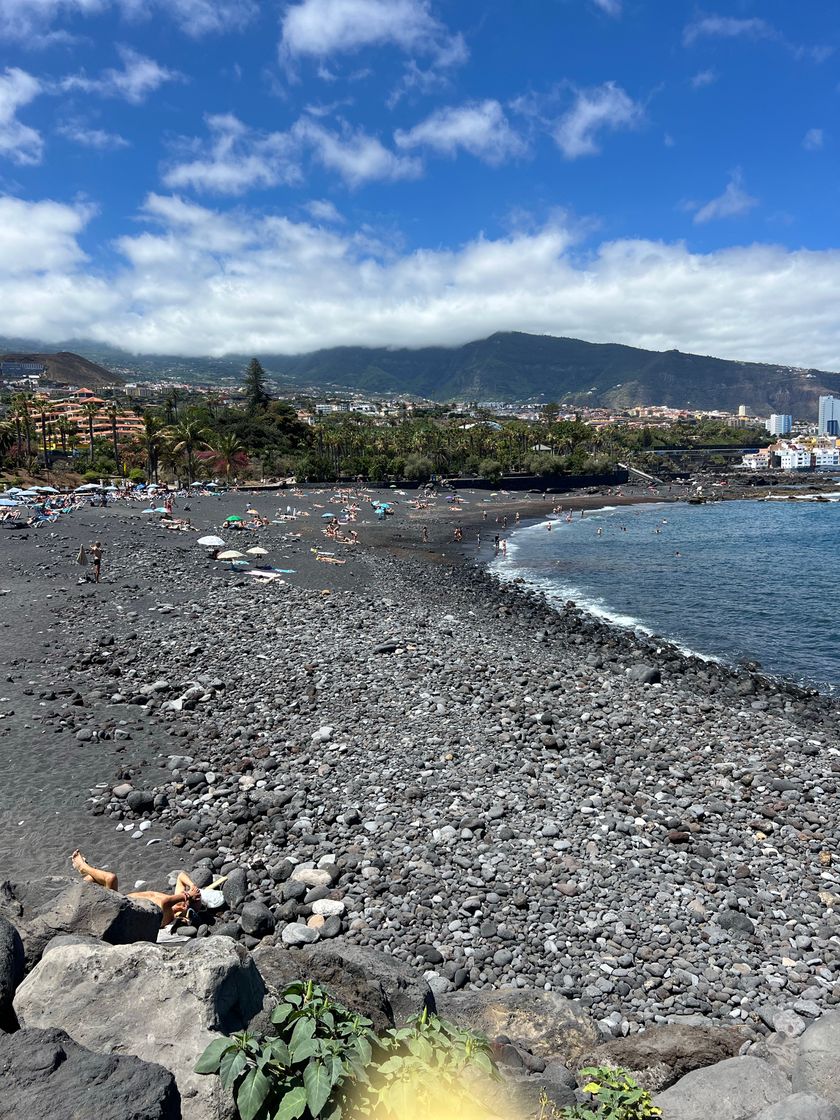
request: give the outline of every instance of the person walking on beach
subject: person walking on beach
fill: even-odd
[[[422,529],[422,540],[423,544],[428,543],[428,528],[425,524]]]
[[[100,583],[101,566],[103,551],[101,542],[97,541],[88,547],[92,563],[94,583]]]

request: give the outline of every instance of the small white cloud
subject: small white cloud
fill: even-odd
[[[622,0],[593,0],[595,6],[613,18],[618,18],[622,12]]]
[[[702,205],[696,211],[693,219],[696,224],[700,224],[713,220],[739,216],[748,212],[758,204],[758,199],[748,194],[742,185],[742,175],[739,169],[734,173],[722,194]]]
[[[300,174],[296,141],[287,133],[278,132],[264,134],[250,128],[232,114],[216,114],[206,118],[210,138],[206,145],[192,140],[185,147],[198,152],[197,158],[184,160],[168,168],[163,175],[163,181],[168,187],[177,189],[188,188],[205,192],[238,195],[252,189],[262,189],[280,184],[299,182]]]
[[[766,21],[759,18],[740,18],[717,16],[706,16],[687,25],[683,32],[683,43],[688,47],[703,38],[731,38],[742,37],[754,39],[778,39],[780,34]]]
[[[691,87],[696,90],[707,87],[715,83],[718,79],[718,73],[712,68],[700,71],[693,75],[690,81]]]
[[[61,85],[65,91],[78,90],[95,93],[108,97],[122,98],[132,104],[141,104],[148,95],[167,82],[184,80],[182,75],[161,65],[129,47],[120,45],[117,50],[123,64],[121,69],[109,68],[98,78],[88,78],[85,74],[72,75],[62,80]]]
[[[405,149],[424,147],[453,157],[462,149],[490,164],[497,165],[512,157],[524,154],[527,146],[511,127],[499,102],[493,99],[440,109],[408,131],[397,130],[395,140],[398,147]]]
[[[20,69],[13,67],[0,74],[0,156],[4,156],[19,165],[33,165],[40,162],[43,154],[43,141],[39,131],[22,123],[17,117],[17,110],[30,103],[42,90],[41,84],[35,77]]]
[[[314,158],[326,168],[337,172],[349,186],[356,187],[373,180],[392,181],[417,178],[422,172],[423,166],[421,161],[412,157],[399,156],[385,147],[379,139],[364,132],[345,125],[340,133],[332,132],[310,118],[303,117],[292,128],[293,135],[310,149]]]
[[[567,159],[575,159],[582,156],[596,154],[600,151],[598,136],[601,132],[636,127],[643,119],[643,109],[620,87],[613,82],[608,82],[600,86],[577,91],[574,104],[557,122],[553,131],[555,141]]]
[[[451,34],[433,15],[428,0],[303,0],[287,8],[282,20],[281,55],[288,58],[308,56],[321,60],[336,54],[353,52],[368,46],[395,46],[408,54],[432,55],[439,65],[450,65],[463,60],[467,52],[461,36]]]
[[[807,131],[802,141],[802,147],[808,151],[816,151],[824,148],[824,131],[820,128],[812,128]]]
[[[328,200],[311,200],[306,203],[304,208],[315,221],[323,223],[338,224],[344,223],[345,219],[332,202]]]
[[[58,126],[56,132],[66,139],[81,146],[103,151],[120,149],[130,146],[129,141],[120,135],[97,128],[92,128],[77,122],[69,122]]]
[[[171,19],[190,37],[239,29],[250,23],[259,12],[257,0],[0,0],[0,38],[23,43],[30,47],[65,42],[73,37],[64,27],[54,28],[56,24],[96,15],[114,8],[130,20],[149,19],[158,14]]]

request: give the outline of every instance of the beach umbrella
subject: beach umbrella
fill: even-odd
[[[219,553],[216,559],[221,560],[240,560],[245,559],[244,554],[236,550],[227,550],[227,551]]]
[[[230,515],[225,519],[227,523],[228,522],[239,522],[243,520],[242,516],[236,515]]]
[[[221,537],[212,535],[202,537],[197,540],[197,544],[202,546],[214,548],[223,548],[226,543]]]
[[[331,513],[325,513],[321,515],[322,519],[332,519],[335,515]]]
[[[82,492],[102,489],[101,485],[97,483],[87,483],[89,484],[84,484],[77,487],[75,492]]]
[[[260,546],[254,546],[246,550],[246,555],[248,555],[260,557],[268,555],[268,550]]]
[[[153,512],[160,514],[167,514],[169,511],[164,507],[156,507]]]
[[[0,506],[7,507],[15,507],[19,505],[17,501],[4,498],[0,498]]]
[[[49,486],[36,486],[32,488],[40,493],[54,494],[58,494],[60,492],[55,487]]]

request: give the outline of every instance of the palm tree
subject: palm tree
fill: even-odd
[[[107,407],[107,411],[110,422],[113,454],[116,469],[119,474],[119,454],[118,443],[117,420],[119,412],[117,405],[115,401],[109,401]]]
[[[233,433],[226,433],[216,436],[208,450],[199,453],[197,457],[204,462],[211,466],[213,470],[224,474],[228,484],[234,467],[243,468],[248,464],[248,456],[244,443]]]
[[[89,460],[91,465],[93,464],[95,452],[94,447],[94,417],[99,413],[99,405],[93,402],[87,402],[82,407],[82,414],[87,418],[89,449]]]
[[[206,446],[207,431],[198,420],[190,419],[185,419],[168,429],[169,444],[173,455],[177,457],[183,457],[186,466],[189,484],[193,482],[195,475],[195,460],[196,452]]]
[[[145,412],[143,416],[144,426],[143,439],[146,455],[146,469],[147,481],[157,483],[158,475],[159,459],[164,440],[164,424],[161,418],[150,412]]]
[[[178,390],[174,388],[167,392],[164,398],[164,406],[166,414],[167,423],[172,424],[177,424],[178,420],[178,405],[180,398]]]
[[[47,439],[47,433],[46,412],[41,408],[39,415],[41,434],[42,449],[45,469],[48,470],[50,465],[49,458],[49,453]]]
[[[75,431],[75,426],[65,417],[61,417],[58,422],[57,427],[61,444],[62,452],[66,453],[68,446],[68,439]]]
[[[17,422],[18,438],[18,455],[22,457],[22,439],[25,439],[27,460],[32,460],[32,420],[30,410],[30,398],[25,395],[19,395],[15,400],[13,412]]]

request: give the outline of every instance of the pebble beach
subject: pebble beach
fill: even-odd
[[[808,1020],[838,1003],[839,939],[837,705],[812,689],[691,657],[665,642],[609,627],[569,604],[556,611],[517,585],[500,583],[484,570],[501,517],[539,517],[558,500],[465,492],[460,511],[439,500],[415,510],[413,494],[369,493],[359,503],[356,546],[337,544],[323,537],[324,512],[339,509],[332,490],[192,497],[188,514],[196,532],[167,532],[137,504],[81,509],[42,529],[0,533],[0,774],[0,865],[7,876],[67,873],[74,847],[99,866],[117,870],[125,890],[138,881],[158,888],[181,866],[209,880],[236,870],[242,890],[216,922],[189,931],[197,938],[224,931],[253,949],[265,936],[292,946],[335,937],[385,951],[423,972],[437,995],[465,988],[538,987],[581,1000],[608,1038],[676,1017],[704,1016],[764,1029],[768,1015],[783,1006]],[[280,578],[265,582],[211,558],[196,537],[219,530],[233,548],[264,547]],[[78,583],[77,550],[97,539],[103,544],[102,584]],[[224,519],[254,507],[271,522],[257,531],[223,532]],[[370,496],[394,503],[394,515],[377,522]],[[590,496],[563,500],[567,508],[607,501]],[[292,521],[274,517],[291,502],[301,513]],[[326,549],[344,564],[320,561],[313,549]],[[456,523],[464,525],[464,544],[452,541]],[[311,884],[292,873],[309,866]]]

